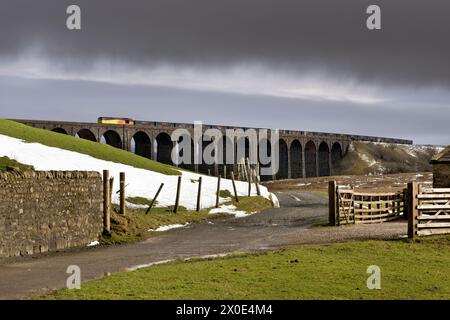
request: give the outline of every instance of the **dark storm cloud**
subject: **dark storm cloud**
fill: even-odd
[[[76,1],[56,0],[11,0],[0,3],[0,59],[12,59],[32,46],[38,45],[48,60],[62,67],[82,71],[90,68],[90,63],[99,58],[140,68],[165,63],[177,66],[190,66],[218,68],[238,63],[259,62],[269,68],[297,73],[314,70],[329,72],[336,78],[350,78],[382,85],[442,86],[450,88],[450,42],[447,37],[450,30],[450,2],[445,0],[341,0],[174,0],[80,0]],[[82,7],[82,32],[72,32],[65,29],[65,8],[74,2]],[[369,4],[379,4],[382,9],[382,31],[370,31],[365,28],[366,9]]]
[[[413,139],[415,143],[441,144],[445,145],[450,143],[448,124],[450,113],[448,106],[427,107],[424,113],[421,108],[408,108],[407,112],[392,105],[380,105],[375,108],[362,108],[358,105],[345,103],[326,103],[248,95],[240,95],[210,92],[199,92],[171,88],[139,86],[126,86],[86,81],[36,80],[0,77],[0,87],[4,90],[0,97],[0,116],[19,119],[39,119],[95,122],[98,116],[125,116],[143,120],[193,123],[199,119],[206,124],[213,124],[267,128],[281,128],[285,129],[385,136]]]

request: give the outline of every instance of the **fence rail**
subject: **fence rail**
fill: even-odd
[[[408,192],[410,199],[409,209],[408,237],[413,238],[423,236],[445,234],[450,234],[450,188],[427,188],[415,182],[408,184]]]
[[[330,181],[329,186],[329,218],[331,225],[352,224],[366,224],[379,223],[394,220],[400,218],[406,210],[405,191],[401,192],[383,193],[368,193],[358,192],[353,188],[348,188],[337,186],[335,181]]]

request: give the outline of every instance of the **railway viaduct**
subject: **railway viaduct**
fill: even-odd
[[[173,131],[180,128],[185,129],[193,136],[194,124],[180,123],[138,121],[132,126],[115,125],[79,122],[52,121],[34,120],[14,120],[24,124],[34,127],[74,136],[91,141],[105,143],[163,163],[172,164],[171,157],[171,150],[177,144],[170,139]],[[405,144],[412,144],[411,140],[355,135],[287,130],[279,130],[279,171],[274,177],[260,177],[264,180],[325,176],[333,175],[333,169],[337,161],[343,157],[348,150],[349,144],[353,141],[379,142]],[[223,165],[203,165],[179,165],[188,169],[204,173],[210,172],[216,174],[223,174]],[[203,130],[215,128],[224,133],[226,129],[239,129],[246,130],[252,128],[244,128],[210,125],[203,125]],[[232,170],[231,166],[227,164],[228,170]],[[246,141],[246,149],[248,149],[248,141]]]

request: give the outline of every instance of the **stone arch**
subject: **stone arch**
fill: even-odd
[[[291,144],[290,149],[290,158],[291,176],[293,179],[297,178],[301,178],[303,173],[302,152],[302,147],[301,142],[295,139]]]
[[[316,177],[317,174],[316,169],[316,156],[317,158],[316,146],[314,142],[310,140],[306,143],[305,148],[305,165],[306,177]]]
[[[137,131],[133,136],[130,143],[131,143],[131,151],[138,155],[146,158],[151,159],[152,153],[152,144],[149,135],[142,131]]]
[[[100,141],[101,143],[105,143],[116,148],[122,148],[122,140],[120,136],[116,131],[112,130],[107,130],[102,136]]]
[[[60,127],[55,127],[57,128],[53,128],[51,131],[53,132],[67,135],[68,134],[66,130]]]
[[[324,141],[320,143],[318,153],[319,177],[320,176],[329,176],[330,174],[330,150],[327,142]]]
[[[156,139],[157,153],[156,157],[157,161],[163,163],[172,165],[173,164],[171,154],[172,153],[173,143],[169,134],[165,133],[166,132],[162,132],[157,135]]]
[[[78,131],[75,136],[79,138],[95,142],[97,142],[97,139],[94,133],[88,129],[82,129]]]
[[[266,175],[262,173],[263,168],[269,168],[271,165],[271,163],[265,164],[264,165],[261,161],[259,152],[261,152],[261,148],[266,145],[267,145],[267,155],[270,159],[272,155],[272,151],[271,142],[269,139],[261,139],[259,142],[259,150],[258,154],[260,167],[260,175],[261,181],[268,181],[273,179],[273,176],[271,175]]]
[[[279,152],[278,157],[279,169],[276,175],[277,180],[278,179],[288,179],[289,163],[288,148],[287,144],[283,139],[279,139],[278,144],[279,142]]]
[[[343,158],[343,150],[341,145],[339,142],[335,142],[332,146],[331,153],[332,165],[333,165],[338,161]]]

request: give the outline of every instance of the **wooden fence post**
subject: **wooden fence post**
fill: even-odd
[[[415,240],[417,236],[417,226],[418,208],[417,210],[418,202],[418,183],[415,181],[408,183],[408,198],[409,202],[408,207],[408,238]]]
[[[111,198],[110,188],[109,171],[104,169],[103,174],[103,228],[105,233],[110,233],[110,196]]]
[[[239,202],[239,198],[237,192],[235,181],[234,172],[232,171],[229,173],[231,174],[231,178],[234,192],[234,194],[236,202]]]
[[[261,196],[261,192],[260,191],[258,177],[256,173],[256,170],[254,169],[252,169],[252,172],[255,185],[258,197],[259,196]]]
[[[197,199],[197,203],[196,210],[197,212],[200,211],[201,203],[201,196],[202,182],[202,178],[200,175],[199,180],[198,192]]]
[[[329,186],[328,190],[329,196],[329,225],[332,226],[336,226],[336,218],[339,219],[339,217],[337,217],[336,210],[336,181],[332,180],[334,181],[329,181]]]
[[[408,211],[409,211],[408,207],[409,207],[408,193],[408,189],[406,188],[404,189],[403,190],[403,219],[408,220],[408,215],[409,217]]]
[[[180,176],[179,175],[178,180],[177,186],[176,199],[173,213],[177,213],[179,205],[180,192],[181,188],[181,183],[182,177]]]
[[[161,184],[157,192],[152,200],[152,201],[149,206],[148,209],[147,209],[145,214],[148,214],[151,210],[153,206],[156,202],[157,201],[157,197],[158,197],[164,185],[164,183],[161,183]]]
[[[216,203],[215,207],[218,208],[219,206],[219,202],[220,186],[221,176],[219,175],[218,177],[216,197]]]
[[[126,214],[125,209],[126,211],[125,204],[125,172],[121,172],[120,175],[120,213],[121,215],[125,215]]]
[[[114,177],[112,177],[109,180],[109,184],[110,197],[109,199],[111,203],[112,200],[113,189],[114,181]]]
[[[252,174],[250,170],[250,168],[246,168],[247,172],[248,188],[248,196],[250,197],[252,194]]]

